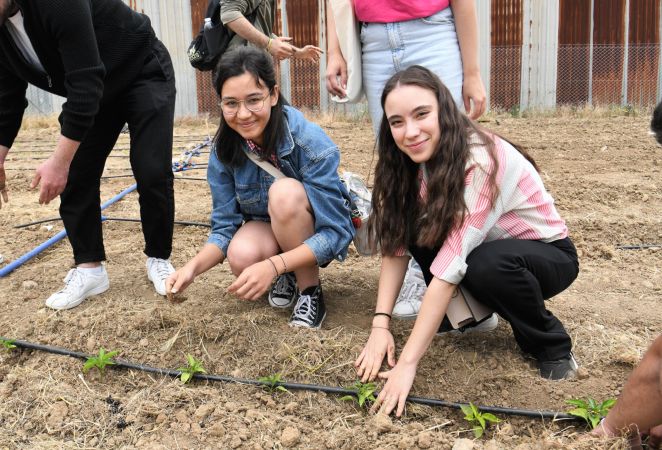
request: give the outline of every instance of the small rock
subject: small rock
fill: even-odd
[[[589,375],[588,370],[582,367],[580,367],[577,371],[576,373],[577,379],[581,380],[589,378]]]
[[[374,415],[370,421],[371,423],[371,427],[378,433],[385,433],[391,431],[393,427],[391,417],[383,413],[379,413]]]
[[[86,348],[88,352],[94,352],[96,348],[96,341],[94,337],[92,336],[91,336],[87,339],[86,344]]]
[[[144,338],[139,341],[139,345],[142,347],[147,347],[149,344],[149,340],[146,338]]]
[[[452,450],[473,450],[474,448],[474,441],[469,439],[461,438],[457,439],[456,439],[453,445]]]
[[[214,405],[210,404],[203,404],[198,407],[194,414],[194,416],[195,420],[199,422],[204,420],[205,419],[214,411],[215,407]]]
[[[512,426],[508,423],[503,423],[505,424],[500,425],[498,432],[499,435],[505,436],[509,436],[513,434],[513,430]]]
[[[300,438],[300,431],[295,427],[286,427],[283,431],[280,439],[282,445],[289,448],[295,446],[299,442]]]
[[[202,434],[203,429],[202,428],[198,423],[192,423],[191,426],[191,432],[194,434]]]
[[[186,410],[182,409],[180,409],[175,413],[175,417],[179,423],[190,423],[189,416]]]
[[[27,280],[22,283],[22,288],[28,290],[32,290],[38,287],[38,283],[32,280]]]
[[[159,424],[164,423],[165,423],[167,419],[167,417],[165,414],[161,413],[159,413],[154,421]]]
[[[233,449],[235,449],[241,446],[242,445],[242,441],[241,440],[238,436],[234,436],[231,440],[230,443],[230,447]]]
[[[229,412],[235,412],[238,408],[238,404],[234,402],[229,402],[225,403],[225,409]]]
[[[297,402],[290,402],[284,407],[284,411],[287,413],[295,413],[298,409],[299,406]]]
[[[226,435],[226,430],[224,426],[220,423],[217,423],[208,428],[208,432],[210,436],[217,437],[222,437]]]
[[[418,434],[417,441],[418,447],[423,449],[427,449],[431,447],[432,445],[432,433],[427,431],[423,431]]]
[[[412,448],[416,445],[414,439],[408,436],[403,438],[399,441],[398,445],[398,449],[403,450],[408,450]]]

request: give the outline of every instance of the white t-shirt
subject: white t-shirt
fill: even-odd
[[[45,73],[46,72],[34,49],[34,48],[25,30],[23,14],[20,11],[8,19],[7,23],[8,27],[7,28],[10,35],[11,36],[20,52],[30,65],[41,72]]]

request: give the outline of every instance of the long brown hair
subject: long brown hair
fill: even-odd
[[[389,94],[398,86],[413,85],[433,92],[438,102],[438,120],[441,133],[438,145],[431,157],[425,164],[427,172],[427,202],[419,201],[420,184],[418,178],[419,166],[397,147],[384,111],[377,141],[378,161],[375,171],[375,182],[372,199],[373,209],[368,223],[370,234],[381,247],[384,254],[394,254],[397,249],[414,245],[431,248],[440,247],[452,229],[463,223],[467,210],[464,198],[466,164],[470,157],[470,150],[473,145],[486,146],[492,162],[488,180],[491,194],[490,207],[498,194],[496,179],[499,167],[493,139],[458,109],[449,90],[445,87],[438,77],[424,67],[415,65],[397,73],[389,79],[385,86],[381,99],[382,110]],[[521,148],[515,147],[537,168],[534,162]]]

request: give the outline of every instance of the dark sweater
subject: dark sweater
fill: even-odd
[[[24,110],[28,106],[25,94],[28,83],[55,94],[66,97],[59,119],[63,136],[78,141],[83,140],[101,106],[115,97],[133,81],[140,72],[156,38],[148,17],[133,11],[120,0],[15,0],[23,13],[25,29],[46,72],[42,73],[28,64],[12,40],[5,25],[0,30],[0,144],[11,147],[20,127]]]

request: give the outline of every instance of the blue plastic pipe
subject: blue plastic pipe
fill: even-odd
[[[60,241],[66,236],[66,232],[64,229],[37,247],[21,256],[17,259],[9,263],[0,269],[0,277],[4,277],[20,266],[51,246]],[[136,190],[138,184],[134,184],[120,193],[105,202],[100,206],[102,211],[114,203],[118,201],[128,194]],[[106,218],[102,218],[103,221]]]

